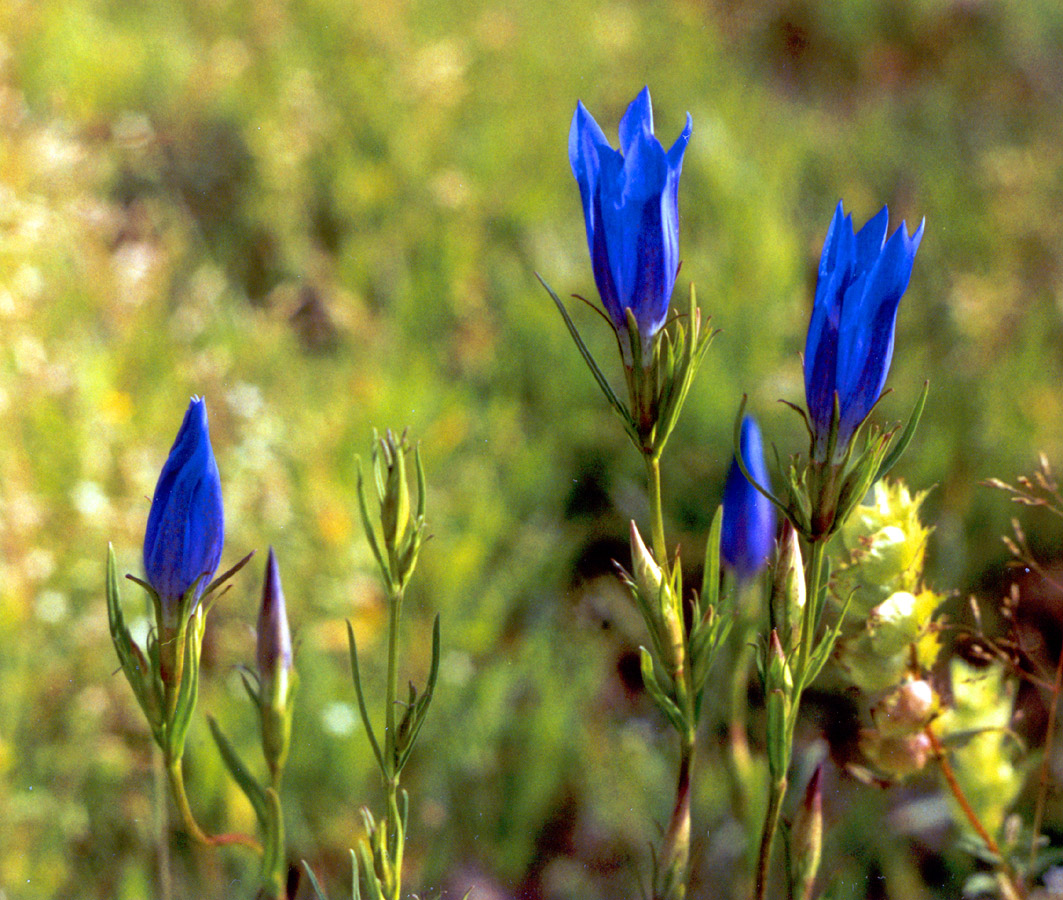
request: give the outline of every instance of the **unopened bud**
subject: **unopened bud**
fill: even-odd
[[[256,660],[259,673],[259,690],[258,694],[264,755],[276,782],[287,758],[291,729],[291,711],[289,699],[292,658],[291,640],[279,570],[274,552],[270,547],[267,562],[261,607],[258,622]]]
[[[791,880],[795,888],[794,896],[802,900],[811,900],[821,857],[823,829],[822,794],[822,762],[815,770],[807,786],[792,829],[792,869]]]
[[[783,521],[782,531],[776,546],[776,554],[773,567],[770,608],[774,625],[794,644],[800,637],[802,613],[806,600],[806,592],[803,562],[797,533],[789,519]]]
[[[407,448],[405,433],[397,440],[389,428],[379,442],[383,461],[383,471],[380,467],[380,456],[376,460],[378,483],[383,485],[383,493],[381,497],[381,522],[385,544],[392,553],[401,545],[409,522],[410,510],[409,492],[405,467],[405,453]]]
[[[646,601],[653,604],[660,593],[663,577],[662,571],[643,541],[634,520],[630,524],[630,539],[632,564],[635,586],[642,594]]]

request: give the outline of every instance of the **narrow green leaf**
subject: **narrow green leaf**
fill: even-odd
[[[353,678],[359,709],[366,732],[381,771],[386,776],[388,771],[385,765],[383,756],[374,733],[373,726],[368,714],[361,683],[356,644],[352,625],[348,619],[347,623],[350,654]]]
[[[763,486],[759,484],[749,471],[741,452],[741,434],[744,412],[748,399],[744,394],[735,420],[733,432],[734,458],[742,473],[754,488],[776,506],[785,516],[790,517],[790,510],[777,497]]]
[[[412,726],[408,737],[399,755],[396,767],[396,774],[401,773],[411,753],[427,715],[428,708],[432,698],[438,674],[440,655],[440,617],[438,612],[434,620],[431,664],[425,691],[417,701],[414,709]]]
[[[615,411],[624,422],[626,428],[633,439],[638,440],[637,426],[626,406],[617,396],[586,346],[561,300],[541,276],[536,273],[537,278],[550,295],[562,316],[569,331],[579,351],[603,393]]]
[[[820,642],[811,656],[808,663],[806,673],[802,673],[801,680],[801,690],[811,685],[822,670],[832,653],[843,626],[845,617],[856,591],[850,593],[833,628]]]
[[[676,730],[683,733],[686,729],[686,725],[683,715],[674,701],[666,695],[661,688],[656,675],[653,660],[648,650],[644,647],[640,647],[640,666],[644,684],[651,696]]]
[[[892,450],[879,467],[874,479],[877,481],[884,477],[893,468],[905,451],[913,438],[925,407],[929,389],[928,380],[924,385],[918,400],[900,436],[894,445]]]
[[[221,729],[214,717],[208,714],[207,719],[212,736],[227,769],[250,802],[263,829],[267,829],[268,803],[267,795],[251,774]]]
[[[308,862],[304,859],[302,863],[303,868],[309,878],[311,886],[314,892],[316,900],[328,900],[327,896],[322,889],[315,875]],[[355,900],[359,900],[357,894],[355,894]]]
[[[706,544],[701,591],[701,602],[716,609],[719,599],[720,573],[720,544],[722,529],[722,521],[723,507],[721,503],[714,514]]]
[[[349,852],[351,857],[352,869],[352,900],[361,900],[359,869],[357,853],[352,849]]]
[[[357,495],[360,514],[367,539],[373,554],[383,575],[386,586],[391,590],[392,588],[390,569],[386,564],[380,550],[369,514],[368,504],[365,494],[364,481],[360,458],[357,465]]]

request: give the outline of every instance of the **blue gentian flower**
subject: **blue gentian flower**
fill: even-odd
[[[182,597],[196,584],[196,602],[215,573],[220,560],[224,537],[223,509],[220,479],[209,438],[205,400],[193,397],[156,486],[149,514],[144,542],[143,557],[147,580],[158,594],[165,620],[172,625]]]
[[[839,202],[828,231],[820,263],[817,286],[804,355],[804,371],[807,407],[814,436],[814,458],[825,463],[836,394],[840,414],[833,463],[841,459],[853,435],[882,394],[893,352],[897,309],[901,298],[908,285],[916,253],[923,233],[923,221],[911,238],[903,221],[887,242],[888,211],[885,207],[856,234],[850,216],[846,216]]]
[[[256,661],[263,685],[274,679],[278,672],[286,673],[292,669],[292,646],[284,596],[281,584],[279,570],[274,552],[271,546],[268,556],[262,599],[257,628]]]
[[[689,113],[682,133],[667,153],[654,135],[651,101],[648,88],[644,88],[629,106],[619,125],[621,151],[615,151],[581,101],[577,105],[570,130],[569,157],[581,194],[594,277],[603,304],[626,349],[627,335],[626,309],[631,309],[638,325],[640,337],[647,354],[653,338],[665,322],[679,266],[678,185],[684,154],[693,127]]]
[[[776,529],[776,516],[771,501],[757,490],[746,477],[735,459],[731,465],[725,485],[720,550],[723,562],[742,580],[750,578],[766,565],[773,549]],[[749,473],[764,488],[770,490],[770,481],[764,458],[761,431],[752,416],[743,418],[740,441],[740,451]]]

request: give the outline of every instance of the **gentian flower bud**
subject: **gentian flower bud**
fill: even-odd
[[[262,686],[279,684],[279,694],[283,698],[286,686],[282,683],[292,668],[292,646],[279,570],[272,546],[268,555],[262,599],[257,628],[256,661]]]
[[[284,599],[276,557],[271,546],[268,556],[261,605],[257,627],[256,660],[259,677],[258,700],[261,722],[263,752],[270,770],[274,785],[278,784],[287,758],[290,743],[292,710],[288,699],[293,684],[291,640]]]
[[[619,126],[621,151],[615,151],[581,101],[576,108],[569,135],[569,157],[581,194],[594,277],[603,304],[617,332],[624,354],[625,365],[632,365],[626,310],[631,310],[637,323],[645,360],[650,357],[654,337],[665,322],[679,266],[678,219],[678,185],[684,153],[693,127],[689,113],[683,132],[667,153],[654,135],[649,88],[644,88],[629,106]]]
[[[805,346],[804,371],[807,407],[814,436],[813,456],[817,462],[837,463],[844,455],[853,435],[882,394],[892,357],[898,304],[908,285],[916,253],[923,233],[924,222],[910,238],[904,222],[887,241],[888,211],[885,207],[856,234],[850,216],[845,216],[840,202],[828,231],[821,259],[813,310]],[[838,408],[837,435],[831,460],[827,459],[836,399]]]
[[[193,397],[157,483],[149,514],[143,548],[143,559],[147,580],[158,595],[164,626],[175,627],[184,596],[195,586],[195,593],[188,608],[192,609],[216,571],[221,555],[224,537],[223,511],[220,478],[210,443],[205,400]]]
[[[720,552],[723,561],[741,581],[748,580],[764,567],[770,556],[774,545],[776,526],[775,512],[770,500],[758,491],[743,474],[736,460],[732,462],[725,484]],[[743,419],[740,442],[740,450],[749,472],[763,487],[770,489],[770,482],[764,459],[761,432],[754,419],[748,416]]]

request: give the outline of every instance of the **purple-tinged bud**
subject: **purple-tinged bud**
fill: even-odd
[[[288,753],[290,743],[292,712],[290,697],[296,677],[292,669],[292,646],[279,570],[272,547],[268,554],[262,600],[257,630],[256,660],[259,677],[257,696],[260,714],[263,752],[269,767],[274,788],[279,784]]]
[[[794,887],[794,896],[803,900],[811,900],[821,857],[823,832],[822,787],[823,764],[819,763],[807,786],[791,832],[792,883]]]
[[[279,570],[272,546],[268,555],[262,599],[257,629],[256,661],[263,690],[277,682],[286,681],[292,666],[292,646]],[[285,692],[286,684],[281,684],[281,697]]]
[[[188,607],[191,611],[216,571],[221,556],[224,539],[224,522],[220,478],[210,443],[205,399],[193,397],[171,450],[158,479],[149,514],[144,541],[143,558],[147,580],[158,595],[165,629],[177,626],[182,600],[188,591],[195,586],[195,593]]]

